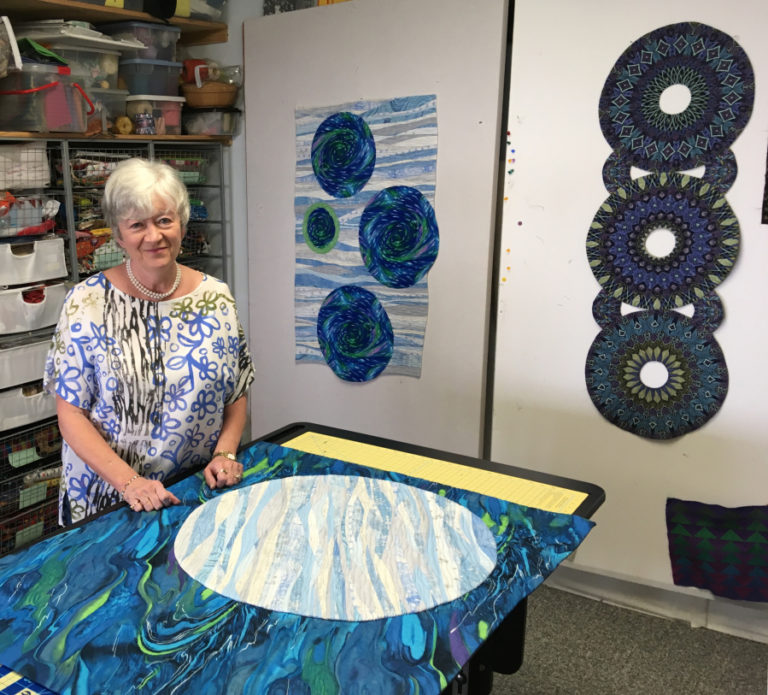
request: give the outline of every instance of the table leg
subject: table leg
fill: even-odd
[[[527,612],[527,598],[523,598],[501,624],[473,655],[471,661],[476,661],[489,667],[491,671],[506,674],[511,674],[519,670],[523,662]]]
[[[523,662],[527,609],[527,599],[523,599],[492,634],[488,640],[478,649],[443,695],[490,695],[492,689],[494,672],[508,674],[514,673],[521,667]]]

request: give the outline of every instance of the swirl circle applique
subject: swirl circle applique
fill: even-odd
[[[728,389],[728,371],[721,349],[712,335],[696,326],[691,320],[675,311],[638,311],[623,317],[621,321],[602,330],[590,347],[585,369],[587,388],[594,405],[608,421],[625,430],[651,439],[671,439],[699,428],[713,417],[721,407]],[[666,371],[666,382],[657,386],[646,385],[641,377],[642,368],[650,363],[659,363]]]
[[[335,289],[326,297],[319,311],[317,321],[317,336],[325,361],[338,377],[347,381],[362,382],[374,379],[386,368],[393,354],[394,336],[389,316],[377,297],[370,291],[354,285],[345,285]]]
[[[373,136],[369,127],[363,118],[349,112],[338,112],[325,119],[316,130],[311,147],[311,159],[313,171],[320,185],[326,193],[336,198],[350,197],[362,189],[371,177],[376,163],[376,150]]]
[[[429,270],[437,258],[439,246],[439,232],[433,208],[420,191],[409,186],[393,186],[380,191],[367,205],[361,217],[359,228],[359,242],[362,259],[369,273],[379,282],[387,286],[397,288],[410,287],[420,280]]]
[[[754,95],[754,72],[746,53],[732,37],[710,26],[694,22],[685,22],[665,26],[648,33],[633,43],[616,62],[603,88],[599,104],[599,116],[602,132],[612,148],[628,154],[633,165],[649,171],[667,171],[691,169],[709,161],[729,148],[749,120],[752,111]],[[661,94],[672,85],[684,85],[690,93],[690,101],[682,112],[674,114],[665,112],[660,105]]]
[[[737,258],[739,246],[739,224],[719,188],[685,174],[661,174],[642,177],[615,191],[603,204],[595,215],[587,237],[587,255],[593,274],[607,295],[638,308],[663,309],[680,307],[697,302],[712,293],[729,274]],[[662,256],[652,255],[647,246],[648,238],[658,230],[664,230],[674,236],[674,248]]]
[[[302,232],[307,245],[314,251],[318,253],[327,253],[337,244],[339,233],[339,221],[333,209],[325,203],[319,202],[312,205],[306,210],[303,221]]]

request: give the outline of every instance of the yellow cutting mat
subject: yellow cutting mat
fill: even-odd
[[[521,505],[534,507],[548,511],[572,514],[587,497],[587,493],[464,465],[310,431],[284,442],[280,445],[309,453],[406,475],[507,500]]]

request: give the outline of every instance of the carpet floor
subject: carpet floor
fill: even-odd
[[[492,695],[765,695],[768,691],[768,645],[727,635],[703,628],[692,628],[686,622],[647,615],[562,591],[542,586],[529,597],[525,656],[522,668],[514,675],[494,674]]]

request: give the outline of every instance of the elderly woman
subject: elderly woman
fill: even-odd
[[[253,378],[253,368],[233,297],[226,283],[176,262],[191,210],[186,188],[172,168],[162,163],[132,158],[118,165],[107,181],[102,204],[103,214],[126,258],[124,263],[90,277],[76,285],[67,296],[46,363],[45,386],[56,397],[58,422],[63,437],[60,524],[72,524],[123,499],[135,512],[157,510],[180,501],[163,485],[173,474],[203,466],[205,480],[212,489],[232,485],[241,479],[242,469],[235,456],[246,420],[246,392]]]

